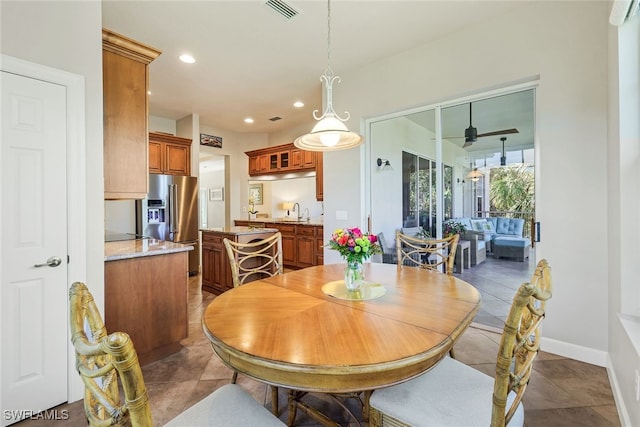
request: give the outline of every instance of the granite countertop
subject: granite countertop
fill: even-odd
[[[270,232],[278,232],[279,230],[275,228],[270,228],[239,226],[233,226],[229,227],[223,227],[203,228],[199,230],[206,232],[215,232],[240,235],[261,233]]]
[[[268,218],[258,218],[249,220],[247,219],[236,219],[239,221],[249,221],[252,223],[268,223],[285,224],[304,225],[323,226],[323,218],[312,218],[309,220],[304,219],[300,220],[293,218],[292,219],[286,218],[274,218],[270,217]]]
[[[189,245],[154,239],[135,239],[137,240],[118,241],[105,243],[105,261],[110,261],[128,259],[140,257],[169,254],[179,252],[183,252],[193,250],[193,246]]]

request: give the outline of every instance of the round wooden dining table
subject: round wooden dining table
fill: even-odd
[[[472,321],[480,305],[481,295],[473,286],[459,279],[439,272],[413,267],[398,267],[393,264],[366,263],[365,279],[376,292],[369,294],[370,299],[347,299],[324,292],[343,277],[345,264],[334,264],[311,267],[256,281],[230,290],[216,297],[203,313],[203,328],[215,352],[226,365],[261,382],[290,389],[328,393],[357,392],[376,389],[405,381],[426,371],[444,357]]]

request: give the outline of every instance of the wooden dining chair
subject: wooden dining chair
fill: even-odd
[[[228,239],[223,239],[230,263],[232,273],[233,285],[236,287],[252,281],[267,277],[271,277],[283,273],[282,236],[280,232],[277,232],[270,237],[256,241],[247,243],[235,242]]]
[[[151,409],[148,395],[135,349],[129,335],[123,332],[115,332],[108,334],[92,295],[84,283],[76,282],[70,287],[70,318],[71,340],[75,349],[76,359],[76,367],[85,387],[84,404],[85,413],[90,426],[123,425],[127,423],[134,427],[153,427]],[[220,388],[176,417],[167,426],[221,425],[230,426],[260,425],[265,426],[281,426],[285,425],[237,385],[228,384]]]
[[[442,239],[426,239],[402,233],[401,231],[396,231],[396,240],[397,262],[398,266],[412,266],[435,270],[439,270],[441,267],[446,274],[453,275],[455,254],[460,235],[456,234]]]
[[[230,263],[234,288],[258,279],[283,274],[282,236],[279,231],[267,238],[252,242],[244,243],[232,241],[226,238],[223,240]],[[278,413],[278,388],[275,386],[271,386],[272,404],[272,412],[277,415]],[[234,370],[231,383],[235,384],[237,380],[238,372]]]
[[[545,315],[547,301],[552,297],[552,282],[550,268],[546,260],[541,260],[537,266],[531,282],[522,284],[515,295],[503,331],[497,357],[496,374],[493,378],[447,356],[431,370],[406,382],[387,388],[374,391],[369,399],[371,427],[388,426],[487,426],[496,427],[524,425],[524,409],[521,401],[532,372],[533,362],[539,350],[540,342],[540,325]]]

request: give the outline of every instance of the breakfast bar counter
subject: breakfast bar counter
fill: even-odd
[[[134,240],[118,241],[105,243],[105,261],[110,261],[141,257],[160,255],[194,250],[193,246],[154,239],[136,239]]]

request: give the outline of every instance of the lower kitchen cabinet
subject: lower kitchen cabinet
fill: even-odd
[[[252,229],[248,227],[231,227],[223,231],[204,229],[202,230],[202,290],[218,295],[232,288],[233,288],[233,279],[229,260],[223,240],[226,238],[232,241],[244,243],[266,238],[274,234],[277,231],[273,229]]]
[[[223,242],[224,237],[235,240],[233,235],[229,234],[202,232],[202,289],[215,294],[220,294],[233,287],[231,271],[227,254]]]
[[[302,268],[314,266],[316,262],[315,241],[315,235],[316,227],[298,225],[296,231],[297,237],[296,242],[297,264],[298,267]]]
[[[283,259],[283,263],[285,267],[295,269],[304,268],[316,265],[322,265],[324,257],[323,238],[323,226],[315,224],[294,224],[283,222],[261,222],[259,220],[235,220],[235,226],[260,226],[272,229],[277,229],[282,233]]]

